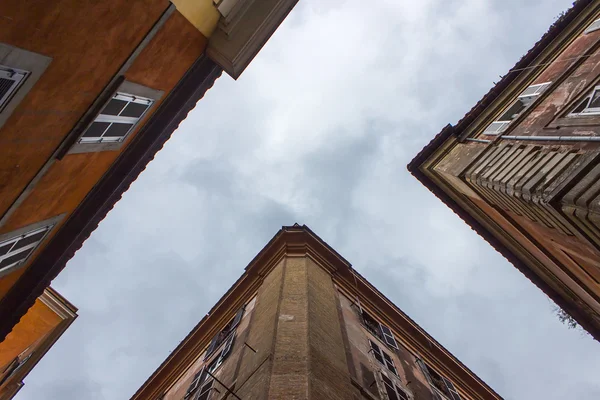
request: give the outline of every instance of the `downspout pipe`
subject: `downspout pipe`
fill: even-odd
[[[491,140],[482,139],[472,138],[467,138],[464,140],[469,142],[484,143],[491,143]]]
[[[538,141],[546,141],[569,142],[600,142],[600,136],[521,136],[502,135],[500,138],[508,140]]]

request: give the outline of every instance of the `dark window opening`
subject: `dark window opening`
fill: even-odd
[[[13,68],[6,66],[0,65],[0,112],[3,110],[28,76],[29,76],[30,72]]]
[[[399,348],[392,332],[387,326],[382,324],[377,321],[366,312],[363,310],[360,312],[363,324],[368,331],[379,339],[386,344],[396,349]]]
[[[586,96],[580,102],[576,103],[576,106],[569,112],[568,116],[572,117],[590,115],[600,115],[600,86],[596,86],[591,92],[588,92]]]
[[[363,310],[361,314],[363,322],[363,323],[365,327],[371,333],[375,336],[382,340],[383,340],[383,336],[378,322],[372,318],[369,314],[364,311]]]
[[[420,360],[417,361],[430,384],[437,392],[441,394],[446,398],[452,400],[461,400],[461,398],[457,391],[452,382],[438,373],[422,361]]]
[[[398,374],[393,361],[389,354],[382,350],[377,344],[370,340],[369,339],[370,346],[374,357],[377,361],[383,365],[391,372],[398,377]]]
[[[388,396],[389,400],[409,400],[409,397],[407,393],[397,385],[390,380],[387,376],[381,374],[382,379],[383,381],[387,396]]]
[[[230,335],[232,335],[243,316],[244,311],[245,307],[242,307],[237,313],[233,319],[227,324],[225,326],[212,340],[206,352],[205,359],[207,359],[221,346]]]

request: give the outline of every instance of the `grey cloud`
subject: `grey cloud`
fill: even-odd
[[[552,305],[545,296],[406,171],[406,164],[447,122],[456,122],[539,38],[558,13],[570,5],[568,0],[524,2],[423,0],[418,2],[378,1],[365,6],[364,1],[301,2],[237,82],[225,76],[219,80],[52,285],[80,308],[80,318],[31,374],[18,398],[117,399],[129,398],[239,276],[246,265],[282,225],[305,222],[387,296],[507,399],[597,399],[600,349],[590,338],[564,328],[552,313]]]

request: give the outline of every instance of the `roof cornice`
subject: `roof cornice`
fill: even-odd
[[[284,226],[246,267],[244,273],[195,327],[134,395],[132,399],[146,399],[158,396],[168,389],[201,355],[221,326],[234,316],[238,309],[255,295],[263,280],[285,257],[309,257],[318,265],[330,273],[335,283],[346,292],[358,297],[369,307],[383,314],[384,322],[398,332],[404,333],[406,337],[405,341],[412,351],[434,365],[456,382],[460,382],[475,398],[498,399],[502,398],[480,379],[373,286],[352,268],[351,264],[306,226]]]

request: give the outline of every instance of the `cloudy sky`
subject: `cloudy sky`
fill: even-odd
[[[408,173],[405,165],[446,123],[454,123],[535,43],[572,0],[376,0],[302,0],[237,83],[227,76],[220,79],[52,285],[79,308],[80,317],[30,375],[17,399],[128,399],[243,271],[244,267],[282,225],[306,224],[356,266],[354,267],[506,399],[600,399],[600,346],[579,331],[566,329],[553,314],[553,303]]]

